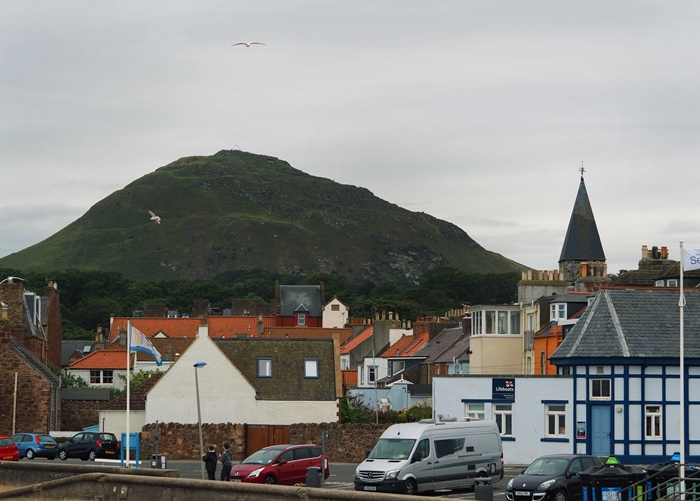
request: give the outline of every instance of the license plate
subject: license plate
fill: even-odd
[[[364,486],[364,490],[367,491],[375,491],[377,490],[376,486]]]
[[[104,454],[115,454],[115,451],[110,450],[108,450],[104,452],[106,453]]]
[[[530,496],[530,492],[528,491],[516,491],[515,494],[517,496],[523,496],[528,497]]]
[[[54,448],[54,445],[46,445],[45,448],[49,449]]]
[[[231,479],[232,482],[241,482],[241,479]]]
[[[3,459],[5,459],[9,460],[13,459],[13,456],[9,455],[8,456],[4,456]]]

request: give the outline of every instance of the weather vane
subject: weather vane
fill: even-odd
[[[581,163],[581,168],[579,170],[581,174],[581,180],[583,180],[583,175],[585,171],[584,167],[583,166],[583,160]]]

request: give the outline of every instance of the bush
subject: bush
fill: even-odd
[[[373,423],[377,421],[382,424],[391,424],[417,422],[423,419],[432,419],[432,406],[419,403],[406,409],[396,410],[377,411],[362,403],[359,397],[343,396],[340,402],[340,413],[341,423]]]

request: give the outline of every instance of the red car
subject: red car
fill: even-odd
[[[0,436],[0,460],[5,461],[20,461],[20,456],[18,448],[16,444],[10,437],[4,436]]]
[[[321,468],[324,472],[324,479],[330,476],[328,457],[322,454],[321,447],[311,444],[303,445],[277,445],[264,448],[256,452],[247,458],[241,463],[233,466],[231,470],[231,482],[245,482],[292,485],[306,482],[307,468],[312,467]]]

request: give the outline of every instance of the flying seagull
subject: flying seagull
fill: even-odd
[[[19,277],[8,276],[7,278],[1,281],[0,280],[0,284],[7,282],[10,283],[14,283],[14,280],[19,280],[23,281],[25,280]]]
[[[236,43],[231,45],[231,46],[242,45],[246,45],[244,46],[249,47],[252,45],[265,45],[264,43],[256,42],[252,42],[248,43],[244,42],[239,42],[241,43]]]
[[[150,220],[154,221],[158,224],[161,224],[161,218],[149,210],[150,211],[148,211],[151,216]]]

